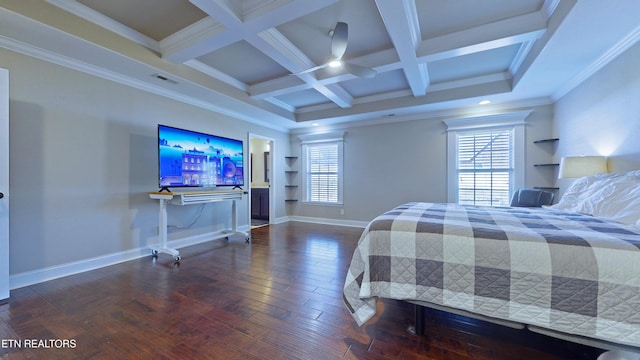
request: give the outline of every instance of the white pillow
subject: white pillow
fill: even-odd
[[[593,176],[583,177],[576,180],[569,186],[558,203],[550,207],[553,208],[568,211],[581,213],[590,215],[594,215],[585,202],[589,198],[595,194],[603,186],[597,184],[601,176],[597,175]]]
[[[564,193],[558,204],[550,206],[555,209],[580,213],[599,217],[631,225],[640,225],[640,170],[621,173],[601,174],[577,179]]]

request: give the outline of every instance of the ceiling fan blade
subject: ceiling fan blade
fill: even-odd
[[[328,64],[324,64],[322,65],[316,66],[305,70],[300,72],[289,74],[292,75],[298,75],[312,72],[328,66]]]
[[[348,37],[348,25],[343,22],[338,22],[333,30],[333,34],[331,40],[331,53],[334,59],[338,60],[341,59],[345,52],[347,47]]]
[[[354,64],[346,63],[343,64],[343,65],[346,72],[347,72],[356,76],[364,78],[371,78],[377,75],[377,71],[368,67],[363,66]]]

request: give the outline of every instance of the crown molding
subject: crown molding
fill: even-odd
[[[387,116],[378,116],[374,118],[349,122],[322,125],[318,128],[298,127],[290,130],[290,134],[301,134],[315,132],[320,129],[323,131],[333,131],[366,126],[370,126],[392,124],[411,121],[427,121],[448,119],[455,118],[467,118],[492,116],[501,113],[528,111],[537,107],[546,106],[553,104],[550,98],[543,97],[505,103],[495,103],[491,106],[456,107],[448,109],[436,110],[410,114]],[[322,121],[317,122],[322,124]]]
[[[443,122],[447,127],[447,131],[457,131],[469,129],[473,129],[494,127],[498,126],[525,125],[525,119],[530,115],[533,110],[522,110],[524,111],[509,112],[485,115],[457,117],[456,118],[444,119]]]
[[[248,85],[216,69],[197,60],[189,60],[183,64],[207,75],[217,79],[226,83],[244,92],[248,92]]]
[[[289,128],[276,125],[267,121],[263,121],[247,117],[232,111],[227,110],[225,107],[216,105],[211,102],[205,101],[173,91],[136,79],[108,70],[68,57],[64,56],[12,39],[0,35],[0,47],[54,64],[101,78],[157,95],[229,116],[238,119],[283,132],[287,132]]]
[[[80,3],[75,0],[45,0],[49,3],[88,21],[104,28],[132,41],[148,48],[156,52],[160,52],[160,43],[155,40],[100,13],[87,6]]]
[[[163,58],[169,61],[176,62],[183,62],[175,58],[175,54],[189,48],[194,44],[197,44],[227,31],[223,24],[210,17],[206,17],[170,35],[161,40],[159,45]],[[228,44],[238,40],[235,36],[231,36],[227,40]]]
[[[578,74],[552,95],[552,100],[557,101],[558,100],[603,68],[620,55],[640,41],[640,26],[639,26],[612,47],[589,66]]]

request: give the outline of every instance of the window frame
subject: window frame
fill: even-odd
[[[484,132],[488,130],[513,129],[513,165],[512,180],[509,190],[510,195],[516,189],[524,187],[525,179],[525,119],[532,111],[521,111],[519,112],[509,113],[496,115],[451,119],[443,121],[447,127],[447,201],[453,203],[459,203],[458,194],[458,175],[457,162],[458,158],[457,147],[457,137],[461,134],[468,134],[476,132]]]
[[[325,134],[303,135],[298,137],[302,140],[301,146],[302,162],[302,202],[307,204],[322,205],[343,205],[343,192],[344,184],[343,180],[344,174],[344,146],[343,133]],[[312,200],[311,191],[311,179],[309,166],[308,149],[311,147],[322,146],[335,145],[337,152],[337,169],[336,173],[337,177],[337,201],[316,201]]]
[[[498,206],[508,206],[511,194],[514,190],[515,158],[514,160],[515,131],[513,127],[498,127],[489,129],[469,130],[456,132],[456,184],[457,188],[456,195],[456,202],[460,204]],[[494,145],[501,145],[494,143],[495,138],[506,134],[507,139],[505,148],[493,150]],[[471,163],[466,166],[462,166],[462,158],[463,150],[465,157],[471,156],[469,151],[473,152]],[[487,164],[487,154],[489,167],[478,167],[477,158],[485,158],[480,164]],[[471,186],[461,187],[463,177],[472,182]],[[467,193],[471,196],[460,197],[462,193]],[[500,184],[508,184],[506,191]],[[480,149],[478,148],[477,141],[481,141]],[[498,163],[504,166],[494,165],[494,160]],[[501,200],[505,202],[499,203],[494,200]],[[468,146],[471,140],[474,145]],[[496,193],[502,192],[502,196]]]

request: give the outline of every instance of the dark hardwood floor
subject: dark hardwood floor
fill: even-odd
[[[357,228],[290,222],[252,229],[253,244],[244,244],[243,240],[215,241],[181,249],[182,263],[175,267],[171,256],[161,255],[154,261],[149,257],[14,290],[8,303],[0,306],[0,358],[6,359],[341,359],[594,359],[603,351],[534,334],[524,330],[512,330],[434,311],[427,311],[425,336],[413,336],[405,330],[412,324],[413,307],[403,302],[391,300],[379,300],[380,314],[359,329],[342,304],[342,287],[351,256],[362,230]],[[58,348],[63,340],[68,340],[67,347]]]

